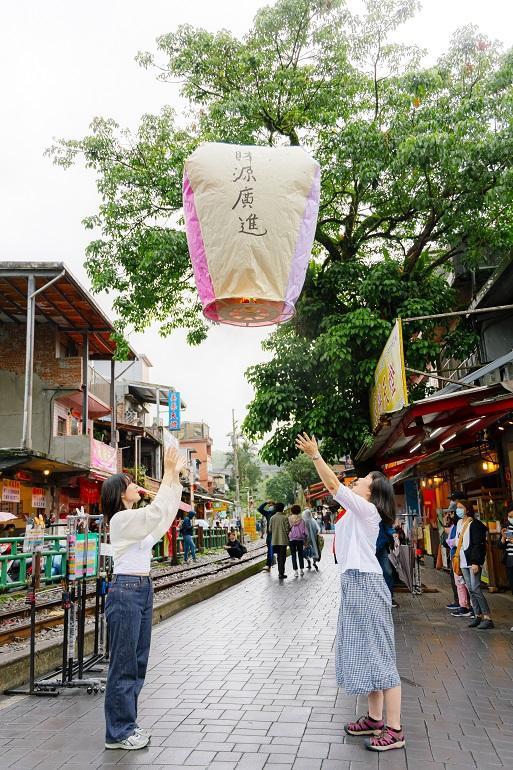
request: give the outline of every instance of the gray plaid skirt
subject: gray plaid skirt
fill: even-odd
[[[366,573],[355,570],[349,570],[341,574],[341,598],[335,647],[335,663],[337,684],[349,694],[365,694],[398,686],[400,681],[396,665],[394,630],[391,608],[391,595],[382,575],[377,573]]]

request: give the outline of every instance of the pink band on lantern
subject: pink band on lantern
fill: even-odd
[[[199,221],[195,207],[194,198],[194,193],[187,174],[184,174],[183,187],[184,214],[186,225],[186,233],[189,251],[199,294],[203,306],[215,300],[215,295],[208,267],[207,259]]]
[[[294,254],[291,264],[285,300],[286,304],[294,306],[302,289],[314,239],[320,199],[320,167],[317,166],[306,203]]]

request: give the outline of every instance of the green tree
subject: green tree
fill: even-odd
[[[241,446],[238,447],[237,453],[239,473],[240,492],[245,494],[248,490],[254,493],[262,477],[262,471],[258,460],[256,448],[246,439],[244,439]],[[230,491],[235,491],[235,485],[234,456],[233,452],[227,452],[225,462],[225,468],[230,469],[231,473],[228,482]]]
[[[145,116],[136,135],[130,137],[109,120],[94,121],[91,135],[79,141],[60,141],[51,151],[56,162],[68,166],[81,156],[96,174],[102,202],[98,213],[85,222],[100,233],[88,249],[87,266],[95,288],[119,291],[120,330],[160,321],[163,333],[185,325],[192,343],[203,338],[206,327],[200,317],[180,222],[180,187],[183,159],[200,140],[301,145],[314,154],[322,168],[322,194],[314,257],[294,321],[273,334],[266,343],[272,361],[249,369],[248,377],[257,391],[243,427],[252,439],[272,433],[261,455],[270,462],[282,462],[294,455],[293,436],[302,427],[325,438],[325,450],[331,458],[353,451],[369,436],[367,391],[375,364],[395,317],[426,314],[457,308],[466,301],[450,289],[447,276],[455,260],[471,265],[512,252],[513,56],[469,26],[457,31],[448,50],[434,66],[424,67],[417,48],[390,43],[396,28],[416,12],[416,0],[367,0],[362,17],[351,15],[341,0],[281,0],[257,13],[253,27],[242,40],[225,31],[216,34],[185,25],[157,40],[158,54],[140,54],[142,66],[159,66],[162,80],[179,81],[193,116],[184,128],[167,108],[158,116]],[[476,342],[469,328],[420,323],[408,325],[405,341],[407,365],[421,370],[436,363],[443,344],[461,356]]]
[[[294,502],[296,490],[296,485],[289,473],[285,470],[280,470],[266,482],[266,491],[269,499],[286,504],[291,504]]]

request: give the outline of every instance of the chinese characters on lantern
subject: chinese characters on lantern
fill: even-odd
[[[238,185],[237,197],[233,206],[232,210],[236,211],[239,219],[239,233],[260,237],[267,235],[267,229],[253,208],[255,202],[254,187],[252,183],[256,182],[252,164],[252,155],[250,151],[243,151],[239,150],[235,152],[236,166],[233,175],[233,183]]]

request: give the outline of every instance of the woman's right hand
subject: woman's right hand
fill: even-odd
[[[179,482],[180,473],[186,469],[186,461],[176,448],[172,447],[167,449],[166,449],[164,457],[164,475],[170,477],[173,482]]]

